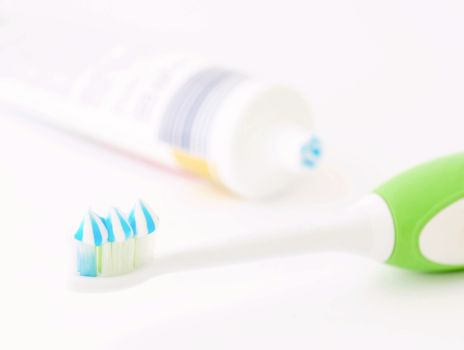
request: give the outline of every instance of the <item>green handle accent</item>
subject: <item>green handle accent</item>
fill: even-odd
[[[445,208],[464,197],[464,152],[424,164],[410,170],[382,185],[375,192],[384,198],[390,209],[393,217],[395,228],[395,246],[392,254],[387,263],[396,266],[422,272],[437,272],[463,270],[464,266],[448,265],[439,264],[429,260],[421,253],[419,245],[419,237],[424,227],[434,216]]]

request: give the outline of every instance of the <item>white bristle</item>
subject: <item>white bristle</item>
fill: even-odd
[[[113,243],[112,246],[113,273],[116,275],[127,273],[133,270],[134,263],[133,260],[133,253],[131,256],[132,249],[130,249],[131,245],[130,243],[133,243],[133,238],[121,243]]]
[[[145,236],[135,238],[135,267],[142,266],[149,263],[153,260],[154,244],[155,234],[150,234]]]
[[[123,242],[119,242],[107,243],[103,244],[102,249],[102,259],[101,276],[106,277],[119,275],[124,274],[130,272],[134,269],[134,240],[135,239],[131,238]]]
[[[103,276],[112,276],[113,274],[112,253],[112,244],[107,242],[102,245],[102,249],[101,274]]]

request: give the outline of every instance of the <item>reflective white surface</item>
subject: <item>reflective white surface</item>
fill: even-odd
[[[218,256],[215,269],[187,264],[191,256],[249,235],[282,230],[289,225],[303,226],[332,213],[395,174],[419,162],[462,149],[463,113],[464,49],[462,41],[464,8],[461,2],[345,1],[310,2],[304,1],[176,1],[157,3],[150,1],[40,1],[3,1],[0,6],[4,19],[35,18],[28,31],[55,20],[101,27],[124,41],[180,46],[205,56],[213,56],[256,74],[273,75],[299,86],[311,97],[316,122],[327,149],[330,178],[300,185],[292,194],[267,202],[242,202],[200,181],[178,178],[43,127],[0,113],[0,214],[2,231],[0,325],[2,332],[1,349],[38,347],[78,349],[174,348],[233,349],[261,348],[274,349],[342,348],[389,349],[396,348],[462,348],[464,274],[424,275],[401,271],[353,256],[334,254],[321,254],[250,261],[245,249],[230,257]],[[100,211],[109,203],[127,210],[140,195],[159,213],[163,230],[157,254],[163,273],[131,288],[109,293],[78,293],[67,288],[68,268],[72,263],[72,250],[68,240],[89,205]]]

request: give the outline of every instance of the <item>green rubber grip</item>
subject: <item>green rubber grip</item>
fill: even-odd
[[[383,197],[390,209],[393,218],[395,229],[395,244],[392,254],[386,263],[399,267],[424,272],[439,272],[463,270],[464,266],[438,264],[429,260],[421,253],[419,243],[420,234],[427,223],[440,212],[447,207],[464,197],[464,153],[459,153],[418,166],[394,178],[374,191]]]

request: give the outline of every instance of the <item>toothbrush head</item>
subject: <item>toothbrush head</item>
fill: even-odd
[[[153,256],[153,233],[158,225],[158,218],[142,201],[138,201],[133,210],[131,222],[123,212],[116,208],[112,208],[106,217],[101,217],[92,212],[87,213],[74,237],[77,245],[77,270],[80,276],[97,277],[105,277],[116,276],[128,273],[136,268],[149,262]],[[139,236],[133,228],[138,228]]]

